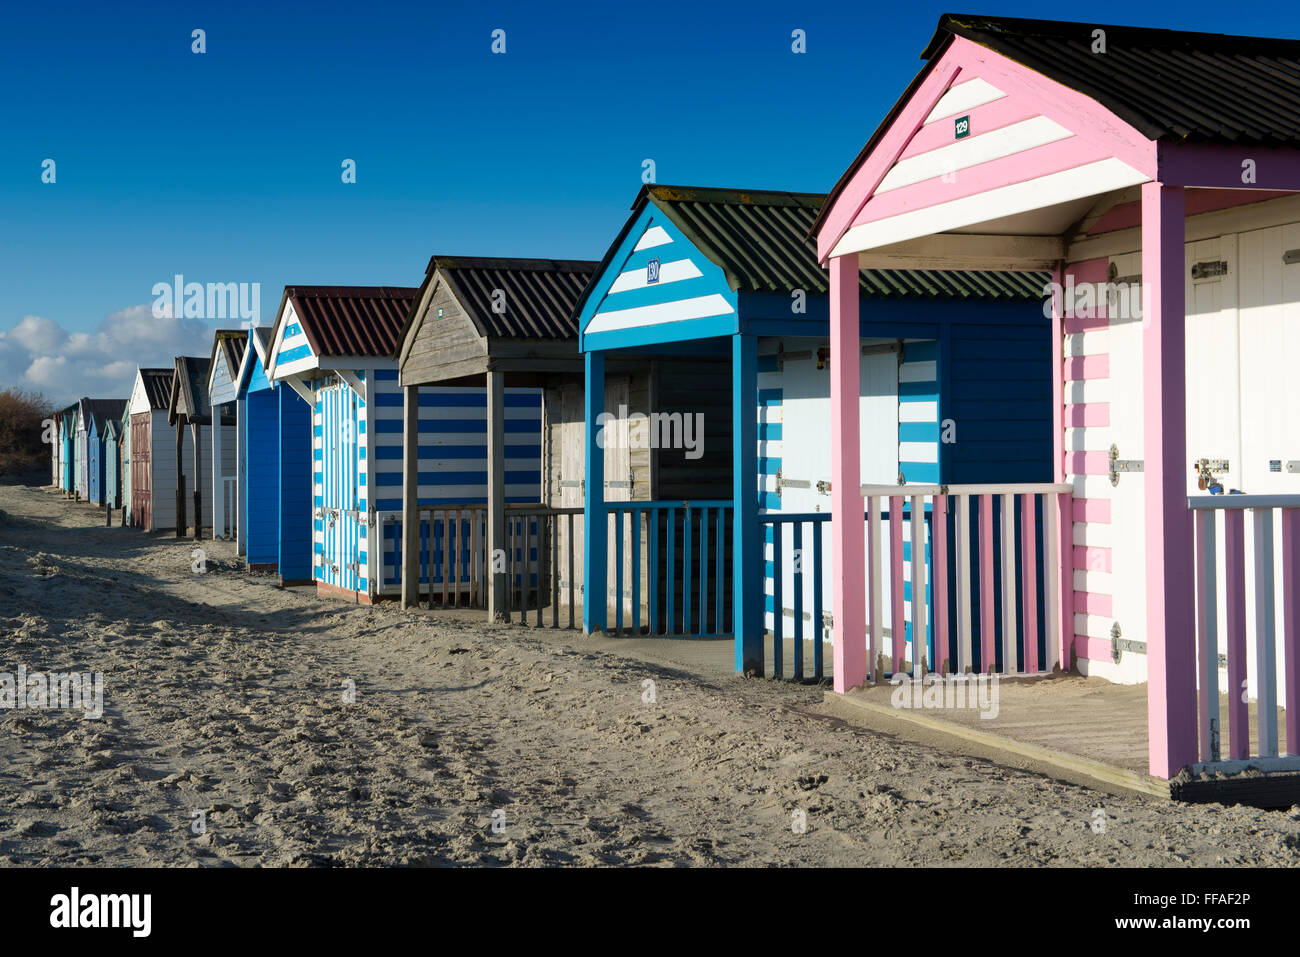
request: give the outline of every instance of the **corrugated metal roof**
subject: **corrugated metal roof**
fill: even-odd
[[[962,36],[1096,100],[1149,139],[1181,142],[1213,142],[1244,145],[1300,146],[1300,41],[1097,24],[943,13],[934,34],[920,56],[929,62],[915,77],[831,190],[830,203],[842,192],[955,36]],[[1106,52],[1093,54],[1093,31],[1105,30]],[[811,232],[819,231],[824,216],[820,213]]]
[[[428,267],[428,276],[439,273],[464,308],[480,334],[486,337],[559,340],[576,339],[578,333],[574,308],[599,264],[594,261],[433,256]],[[494,307],[497,302],[504,304],[504,310],[498,313]]]
[[[169,406],[171,387],[174,376],[174,368],[141,368],[139,371],[147,398],[153,410],[166,410]]]
[[[218,348],[223,351],[229,372],[233,379],[238,373],[244,353],[248,344],[248,330],[236,329],[234,330],[216,330],[214,334],[214,341],[211,359],[215,361]]]
[[[633,206],[635,219],[643,202],[650,201],[663,211],[692,243],[723,270],[732,288],[758,292],[788,292],[801,288],[810,294],[826,294],[830,275],[817,261],[816,244],[810,233],[826,198],[825,194],[703,188],[652,185],[644,187]],[[996,299],[1040,299],[1047,274],[977,271],[860,270],[860,287],[865,295],[886,298],[910,297]]]
[[[1152,140],[1219,143],[1271,147],[1300,147],[1300,40],[1253,37],[1100,24],[953,14],[945,14],[921,58],[930,59],[944,48],[950,35],[962,36],[1096,100]],[[1105,31],[1105,53],[1092,53],[1096,30]]]
[[[317,357],[331,356],[388,357],[396,353],[400,334],[417,289],[405,287],[290,286],[285,289],[284,298],[292,302],[311,347]]]

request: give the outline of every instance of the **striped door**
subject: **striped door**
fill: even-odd
[[[321,514],[317,521],[317,578],[327,584],[352,591],[364,591],[366,587],[363,560],[365,517],[359,506],[358,406],[357,396],[348,386],[341,384],[321,389],[319,400],[321,411],[320,459]]]

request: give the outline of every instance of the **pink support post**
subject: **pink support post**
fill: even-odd
[[[1245,573],[1244,518],[1243,509],[1225,509],[1225,572],[1226,594],[1227,691],[1230,744],[1228,757],[1232,759],[1246,759],[1249,755],[1249,724],[1246,688],[1247,648],[1245,603],[1246,599]]]
[[[889,501],[890,527],[891,599],[891,634],[892,638],[891,663],[891,674],[902,674],[905,657],[905,628],[903,567],[903,524],[904,499],[899,496],[892,496]]]
[[[934,621],[933,625],[935,640],[935,661],[931,663],[933,670],[940,674],[947,673],[946,660],[949,653],[948,542],[946,517],[947,509],[947,496],[936,495],[933,501],[931,545],[932,549]]]
[[[876,645],[875,635],[882,611],[875,582],[883,579],[883,570],[877,566],[881,563],[882,559],[878,549],[872,557],[867,580],[868,622],[867,634],[868,650],[867,669],[873,683],[878,683],[882,677],[877,668],[881,651]],[[878,542],[880,533],[879,526],[881,520],[881,499],[873,497],[866,502],[869,541]]]
[[[1185,204],[1183,188],[1151,182],[1142,185],[1142,273],[1148,296],[1143,322],[1145,536],[1146,540],[1148,707],[1150,773],[1168,779],[1197,756],[1193,542],[1191,516],[1186,501],[1185,265]]]
[[[864,539],[863,504],[860,476],[859,396],[860,392],[859,275],[857,255],[835,257],[830,260],[830,333],[832,561],[832,596],[834,691],[841,693],[865,682]]]
[[[1035,494],[1023,494],[1021,498],[1021,567],[1022,589],[1022,625],[1024,640],[1024,671],[1032,675],[1039,670],[1038,662],[1037,575],[1037,545],[1035,521]]]
[[[1056,522],[1058,549],[1055,567],[1044,568],[1044,575],[1057,575],[1057,621],[1046,623],[1049,642],[1055,630],[1060,668],[1063,672],[1071,670],[1074,641],[1073,510],[1069,493],[1055,495],[1055,514],[1044,504],[1044,523]],[[1052,333],[1053,393],[1053,470],[1055,483],[1066,482],[1064,433],[1065,425],[1065,370],[1064,361],[1066,322],[1063,299],[1065,272],[1063,266],[1059,265],[1053,271]]]
[[[1284,608],[1283,614],[1286,754],[1300,755],[1300,509],[1291,508],[1282,510],[1282,537],[1281,541]]]
[[[993,495],[979,495],[980,612],[981,630],[981,665],[984,673],[993,673],[996,669],[995,644],[994,554]]]

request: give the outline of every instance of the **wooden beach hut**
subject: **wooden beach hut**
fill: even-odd
[[[216,330],[208,367],[208,376],[205,385],[214,421],[218,414],[225,427],[213,427],[211,433],[213,465],[210,490],[213,537],[230,540],[238,537],[239,500],[238,483],[238,377],[249,341],[247,330]]]
[[[179,538],[191,527],[186,523],[192,518],[194,538],[200,538],[204,527],[211,528],[214,433],[223,435],[216,442],[229,445],[231,465],[235,456],[234,443],[235,425],[233,412],[228,415],[213,412],[209,404],[207,386],[210,364],[209,357],[176,357],[168,408],[168,422],[176,431],[174,447],[178,470],[184,469],[188,434],[189,465],[195,477],[193,485],[187,484],[184,491],[192,491],[192,503],[186,501],[187,496],[177,490],[177,517],[175,528]]]
[[[78,403],[74,403],[54,414],[54,422],[56,430],[55,441],[56,471],[55,486],[63,492],[65,497],[70,496],[75,488],[74,475],[74,444]]]
[[[89,422],[87,434],[87,499],[95,504],[103,505],[107,490],[106,476],[107,468],[105,443],[108,438],[108,422],[119,419],[126,404],[126,400],[114,399],[110,400],[87,400],[86,411]]]
[[[118,464],[120,480],[120,506],[123,510],[122,525],[132,525],[131,511],[131,401],[127,400],[121,418],[118,422]]]
[[[131,524],[148,531],[175,530],[177,523],[176,513],[178,461],[176,451],[178,430],[167,421],[175,367],[139,369],[130,404],[131,448]],[[186,489],[194,488],[193,447],[190,429],[179,429],[182,453],[179,457],[180,474],[184,476]]]
[[[411,287],[286,287],[272,336],[269,379],[296,391],[313,410],[313,577],[320,592],[363,602],[400,594],[401,568],[398,555],[401,515],[403,396],[398,382],[397,341],[417,290]],[[428,447],[439,458],[427,460],[431,501],[452,503],[486,500],[486,470],[459,464],[485,443],[486,401],[483,389],[433,389],[419,408],[419,425],[443,440]],[[530,389],[516,414],[532,423],[519,429],[520,456],[508,457],[508,493],[535,501],[539,493],[540,393]]]
[[[831,269],[831,378],[840,395],[855,385],[859,306],[850,279],[863,266],[1051,271],[1052,479],[1046,573],[1047,641],[1061,665],[1120,682],[1146,681],[1148,769],[1156,777],[1300,769],[1300,455],[1292,419],[1300,400],[1293,371],[1300,361],[1300,136],[1300,41],[1009,18],[944,15],[922,55],[925,64],[836,186],[815,230],[819,258]],[[832,427],[835,519],[834,560],[848,575],[834,596],[835,690],[860,686],[872,671],[863,632],[871,618],[861,599],[863,525],[852,519],[865,507],[855,454],[864,425],[853,403],[841,403]],[[1037,544],[1005,527],[999,563],[987,549],[945,556],[948,573],[981,589]],[[1000,595],[1002,664],[1024,657],[1025,628],[1017,628],[1015,591]],[[953,490],[931,488],[919,497],[944,508]],[[986,495],[973,494],[966,505],[986,510]],[[955,640],[969,641],[965,624],[955,621]],[[931,609],[948,628],[949,613]]]
[[[249,340],[237,378],[237,398],[239,429],[239,458],[240,544],[249,569],[277,572],[281,585],[312,583],[313,507],[312,409],[291,386],[273,384],[266,374],[272,340],[270,327],[249,329]]]
[[[581,567],[568,561],[573,552],[571,533],[581,541],[581,493],[584,447],[582,443],[582,364],[572,310],[597,265],[591,261],[433,256],[401,334],[398,358],[405,409],[422,411],[418,429],[411,422],[403,431],[403,460],[411,471],[403,485],[403,605],[410,606],[423,594],[456,604],[468,599],[486,608],[491,621],[505,617],[512,603],[519,608],[538,584],[549,584],[547,544],[556,545],[555,583],[562,592],[581,595]],[[429,412],[467,395],[486,412],[483,437],[449,433],[427,421]],[[492,575],[493,587],[473,593],[487,575],[480,565],[488,555],[510,553],[518,574]],[[451,472],[466,472],[474,488],[456,492],[460,500],[439,489]],[[630,472],[622,476],[630,497],[648,492],[647,471],[642,469],[640,489],[633,491]],[[536,426],[537,388],[543,388],[543,429],[539,436]],[[532,600],[539,609],[550,590],[544,587]],[[510,578],[522,585],[527,577],[528,588],[506,589]],[[534,462],[541,464],[540,490],[534,480]],[[482,504],[486,511],[446,508]]]
[[[661,388],[639,424],[627,427],[617,411],[586,404],[586,567],[588,591],[605,591],[610,537],[603,530],[614,525],[614,547],[638,557],[647,539],[649,559],[631,578],[651,577],[655,601],[646,617],[635,606],[583,606],[586,630],[735,635],[737,670],[782,674],[791,649],[795,675],[803,678],[805,640],[813,677],[822,675],[822,646],[831,595],[830,528],[833,384],[825,370],[835,347],[828,334],[828,286],[808,233],[825,198],[819,194],[647,185],[577,308],[588,396],[601,396],[610,361],[653,363],[689,376],[675,388]],[[862,303],[861,345],[851,356],[863,379],[853,390],[869,430],[859,462],[869,476],[905,495],[909,484],[996,480],[1021,472],[1022,460],[1050,444],[1048,344],[1040,299],[1045,278],[991,272],[928,274],[910,269],[855,273],[853,288]],[[882,557],[892,571],[886,657],[900,662],[945,656],[926,627],[918,647],[907,602],[920,578],[934,517],[895,498]],[[614,427],[646,433],[661,463],[680,470],[681,483],[658,499],[626,507],[605,497],[599,443]],[[952,421],[961,421],[958,443],[944,441]],[[765,665],[764,633],[771,635],[770,665]],[[924,543],[917,562],[912,562],[911,541]],[[721,386],[726,400],[719,405],[712,390]],[[626,594],[626,577],[613,591]]]
[[[122,507],[123,496],[122,487],[122,424],[120,418],[108,418],[105,423],[105,436],[103,442],[104,481],[103,488],[104,504],[111,509],[118,509]]]
[[[91,423],[89,404],[91,400],[86,396],[78,401],[74,419],[73,446],[73,482],[72,491],[79,500],[86,500],[89,494],[88,439]]]

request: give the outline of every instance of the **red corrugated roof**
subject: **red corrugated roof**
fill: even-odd
[[[284,299],[291,301],[310,345],[317,357],[357,356],[388,357],[396,354],[400,334],[417,289],[405,287],[288,286],[285,290]]]

